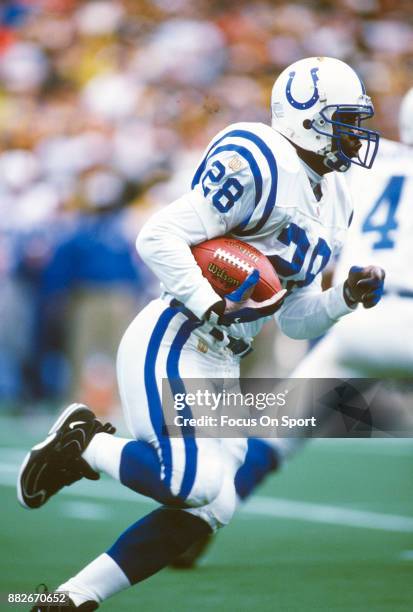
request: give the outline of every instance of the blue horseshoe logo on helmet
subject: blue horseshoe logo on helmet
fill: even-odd
[[[291,86],[296,73],[295,71],[289,72],[289,77],[286,88],[286,96],[288,101],[294,108],[302,110],[309,109],[317,102],[319,98],[319,94],[317,86],[317,82],[319,81],[318,73],[319,67],[314,67],[316,68],[312,68],[310,72],[314,87],[314,92],[310,99],[305,102],[297,102],[292,95],[291,90]]]

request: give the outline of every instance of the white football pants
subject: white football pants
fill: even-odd
[[[239,379],[239,359],[228,350],[209,347],[205,353],[206,346],[193,331],[195,326],[185,315],[160,298],[148,304],[137,316],[126,331],[119,347],[117,365],[119,387],[126,421],[133,438],[150,443],[156,450],[160,459],[163,479],[168,485],[173,495],[182,497],[191,508],[186,510],[208,522],[213,529],[228,523],[233,514],[236,504],[234,481],[235,474],[245,457],[247,441],[243,439],[198,438],[194,436],[170,437],[164,427],[165,423],[162,401],[162,378],[172,380],[172,392],[185,391],[183,379],[196,378],[200,379],[221,378]]]

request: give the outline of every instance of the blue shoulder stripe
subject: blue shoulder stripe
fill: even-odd
[[[271,186],[269,195],[265,204],[263,214],[261,218],[255,226],[248,230],[244,230],[250,221],[251,217],[253,213],[234,229],[234,233],[243,236],[252,234],[262,228],[268,219],[275,205],[277,191],[278,173],[276,161],[272,152],[264,140],[252,132],[245,130],[234,130],[225,134],[213,144],[211,146],[195,173],[192,183],[192,189],[198,184],[205,169],[208,158],[213,150],[218,146],[221,141],[229,137],[238,137],[243,138],[252,142],[257,146],[265,158],[269,166],[271,177]],[[255,204],[255,208],[259,202],[256,197]]]
[[[253,234],[260,230],[266,223],[275,205],[276,201],[278,177],[278,173],[276,161],[273,153],[266,143],[259,137],[255,134],[244,130],[236,131],[236,134],[251,141],[258,147],[265,158],[269,166],[271,177],[271,186],[261,219],[251,228],[247,230],[244,229],[249,222],[252,215],[246,220],[241,223],[238,227],[234,228],[233,232],[241,236],[245,236]]]

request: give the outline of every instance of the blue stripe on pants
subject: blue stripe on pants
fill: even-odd
[[[155,371],[157,358],[161,343],[171,321],[179,313],[176,309],[168,307],[161,315],[152,333],[148,346],[144,368],[144,377],[145,387],[151,422],[160,445],[162,456],[162,460],[165,470],[165,485],[170,488],[172,472],[172,454],[170,441],[167,435],[165,435],[165,425],[162,404],[157,384]]]
[[[186,393],[184,384],[179,373],[179,361],[182,349],[189,338],[193,330],[201,324],[190,321],[186,321],[181,327],[172,344],[167,361],[167,374],[173,395],[180,393]],[[182,430],[185,449],[185,469],[179,495],[180,499],[185,499],[189,494],[195,481],[197,466],[197,447],[193,428],[186,427]],[[189,407],[185,404],[182,414],[184,418],[192,418],[192,413]]]

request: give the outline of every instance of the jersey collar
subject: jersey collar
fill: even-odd
[[[318,202],[322,196],[321,183],[322,179],[323,181],[323,177],[317,173],[307,164],[301,159],[299,160],[303,166],[309,180],[312,189]]]

